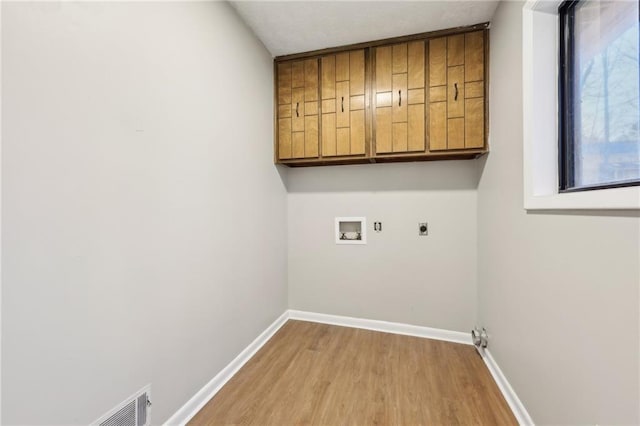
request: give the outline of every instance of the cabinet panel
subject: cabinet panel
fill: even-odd
[[[464,130],[465,118],[451,118],[447,120],[447,149],[460,149],[464,148]]]
[[[352,111],[350,117],[351,121],[350,126],[351,131],[350,136],[350,148],[351,154],[365,154],[365,110],[359,110],[357,111]]]
[[[349,68],[350,56],[349,52],[346,52],[335,55],[336,60],[336,82],[346,81],[349,80]]]
[[[351,111],[364,109],[365,107],[365,96],[363,95],[359,95],[357,96],[351,96],[350,99],[349,108]]]
[[[446,102],[438,102],[436,103],[431,103],[429,107],[429,147],[431,151],[446,150],[447,148],[447,115]]]
[[[447,73],[446,52],[447,54],[446,43],[447,39],[444,37],[440,38],[429,40],[429,86],[442,86],[446,85]]]
[[[393,123],[393,133],[392,137],[393,141],[392,152],[407,152],[407,122],[402,123]]]
[[[385,47],[378,47],[375,49],[376,75],[376,92],[390,92],[392,89],[392,67],[391,63],[392,51],[391,46]]]
[[[334,112],[329,114],[322,114],[322,156],[336,156],[336,116]]]
[[[338,128],[336,132],[337,138],[337,156],[351,155],[350,146],[350,129],[347,127],[343,128]]]
[[[318,103],[317,101],[315,102],[305,102],[305,106],[304,113],[305,111],[305,116],[314,115],[318,116]]]
[[[436,86],[438,87],[433,87],[429,89],[429,101],[432,102],[443,102],[447,100],[447,87],[445,86]]]
[[[291,63],[292,77],[292,88],[304,88],[305,84],[305,78],[304,73],[305,69],[304,65],[304,61],[299,61]]]
[[[469,98],[484,97],[484,81],[477,81],[475,82],[465,82],[465,98]]]
[[[278,65],[278,102],[280,105],[285,104],[291,104],[291,63],[282,63]]]
[[[292,132],[304,131],[304,88],[295,88],[292,92]]]
[[[425,100],[425,94],[424,89],[409,89],[408,92],[408,103],[409,105],[418,104],[424,104]]]
[[[305,138],[304,157],[309,158],[318,157],[318,140],[319,136],[318,131],[318,118],[317,114],[315,115],[305,117]]]
[[[280,105],[278,107],[278,117],[282,118],[291,117],[291,104],[289,103],[290,104]]]
[[[305,140],[305,131],[299,132],[292,132],[292,158],[304,158]]]
[[[464,66],[448,67],[448,94],[447,98],[448,108],[448,118],[460,117],[464,117]]]
[[[376,62],[376,70],[386,79],[391,78],[391,93],[387,91],[388,85],[384,84],[380,87],[376,87],[376,137],[375,154],[416,152],[425,150],[425,47],[427,43],[423,40],[391,45],[391,64],[388,60],[389,46],[375,48]]]
[[[447,59],[445,86],[439,85],[430,87],[429,99],[430,103],[429,132],[429,143],[431,151],[483,148],[485,144],[484,116],[485,112],[484,59],[485,52],[484,45],[485,31],[475,31],[446,37],[445,55]],[[429,82],[442,83],[442,66],[440,57],[443,51],[439,50],[434,52],[429,52],[430,62],[436,63],[438,68],[429,70]],[[431,40],[429,47],[436,42],[438,49],[442,49],[442,42]],[[443,122],[442,112],[443,104],[446,105],[446,117]],[[442,90],[446,86],[446,97]]]
[[[484,125],[485,121],[484,112],[484,98],[465,99],[465,148],[482,148],[484,145]]]
[[[421,88],[425,86],[425,41],[418,41],[416,42],[412,42],[408,44],[408,89]]]
[[[293,89],[293,92],[291,106],[292,111],[291,112],[291,130],[294,132],[304,132],[304,87],[296,89]]]
[[[309,59],[304,62],[305,66],[305,70],[304,74],[305,82],[304,86],[305,88],[305,100],[306,102],[318,100],[319,80],[318,69],[318,63],[317,59]]]
[[[322,157],[357,155],[365,153],[365,73],[365,51],[361,49],[322,57],[322,87],[321,91],[323,95],[322,108]],[[330,86],[326,91],[324,85]]]
[[[385,107],[383,108],[376,108],[376,128],[375,147],[377,153],[387,153],[392,152],[392,120],[391,107]]]
[[[425,151],[425,110],[424,103],[421,104],[409,105],[408,110],[408,144],[407,151]]]
[[[407,85],[407,73],[403,74],[394,74],[393,77],[392,105],[393,113],[393,122],[407,122],[407,108],[406,108],[408,100]]]
[[[335,99],[335,95],[334,93],[334,98],[328,99],[326,99],[322,101],[322,113],[335,113],[336,111],[335,107],[336,107]]]
[[[335,56],[324,56],[321,61],[322,77],[321,83],[322,85],[322,99],[335,99],[335,84],[336,80],[335,75]]]
[[[352,96],[365,94],[365,59],[364,50],[360,50],[356,51],[350,52],[350,72],[349,76],[350,86],[350,93]]]
[[[465,39],[464,34],[459,34],[461,35],[456,35],[447,37],[447,65],[450,67],[464,64],[464,43]]]
[[[350,102],[349,89],[349,81],[345,81],[341,82],[336,82],[336,124],[338,128],[345,127],[349,127],[349,106]]]
[[[278,158],[282,159],[305,158],[317,158],[319,147],[319,63],[317,58],[308,59],[278,64],[278,79],[277,83],[278,91]]]
[[[278,154],[279,158],[284,159],[288,159],[292,157],[291,132],[291,118],[286,118],[284,119],[279,119],[278,122],[279,150]]]
[[[390,92],[386,92],[382,93],[377,93],[376,96],[376,107],[391,107],[392,103],[392,93]]]
[[[407,44],[402,44],[392,45],[392,74],[407,73]]]
[[[474,32],[465,34],[465,57],[464,61],[465,65],[465,81],[476,81],[484,79],[484,33],[481,31]]]

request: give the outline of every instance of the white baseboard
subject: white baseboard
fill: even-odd
[[[232,361],[201,389],[169,419],[165,422],[165,426],[184,425],[200,411],[204,406],[270,338],[290,319],[321,323],[419,337],[472,345],[471,334],[467,333],[398,323],[341,316],[294,310],[287,310]],[[534,425],[533,421],[488,350],[485,349],[482,357],[496,383],[520,425]]]
[[[427,338],[471,345],[472,343],[470,333],[459,332],[399,323],[349,317],[293,310],[289,310],[289,318],[293,319],[350,327],[385,332],[389,333]]]
[[[488,349],[484,349],[483,352],[482,357],[493,378],[504,397],[519,424],[525,426],[534,425],[533,421],[526,409],[506,378]]]
[[[286,311],[277,319],[233,360],[225,367],[163,424],[168,425],[184,425],[196,415],[206,404],[237,372],[287,321],[289,316],[288,311]]]

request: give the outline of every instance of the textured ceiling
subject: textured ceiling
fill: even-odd
[[[471,0],[473,1],[341,1],[231,1],[232,5],[247,24],[265,45],[272,55],[276,56],[393,37],[481,23],[490,21],[499,1]]]

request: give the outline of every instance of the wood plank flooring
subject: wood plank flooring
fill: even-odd
[[[517,425],[516,421],[490,374],[473,346],[420,338],[308,322],[289,320],[191,421],[190,425],[425,425]]]

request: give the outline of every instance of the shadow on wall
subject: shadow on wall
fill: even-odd
[[[555,210],[551,209],[547,210],[525,210],[523,204],[522,209],[527,216],[553,216],[551,215],[559,216],[583,216],[600,217],[604,216],[611,217],[633,217],[640,218],[640,211],[636,210],[577,210],[579,209]],[[478,180],[481,177],[490,154],[488,154],[476,160],[477,166]]]
[[[285,189],[285,190],[288,189],[288,183],[289,167],[280,164],[276,164],[275,167],[278,174]]]
[[[369,164],[290,168],[287,172],[287,177],[284,181],[289,193],[304,192],[346,192],[369,191],[373,192],[384,191],[413,191],[464,190],[477,189],[480,170],[478,160],[462,160],[460,161],[440,161],[401,163]]]

